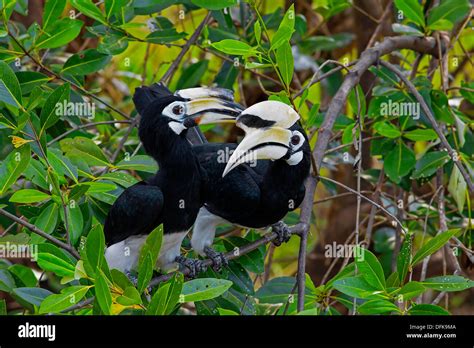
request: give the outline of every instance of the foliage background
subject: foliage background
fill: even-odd
[[[467,0],[419,1],[338,0],[249,2],[197,0],[173,1],[131,0],[107,0],[95,3],[90,0],[3,0],[0,36],[0,243],[39,245],[38,262],[13,258],[0,260],[0,313],[143,314],[296,314],[298,307],[305,314],[425,314],[473,314],[472,190],[474,138],[472,134],[474,93],[471,53],[474,45],[471,16],[473,11]],[[322,123],[338,100],[334,97],[356,61],[363,61],[363,52],[389,36],[423,37],[434,47],[428,54],[418,42],[407,49],[393,48],[385,58],[410,78],[428,105],[437,122],[433,125],[423,110],[419,120],[381,114],[383,102],[413,102],[417,99],[394,72],[378,63],[360,74],[358,84],[341,103],[343,114],[338,114],[319,174],[324,178],[306,205],[311,217],[309,230],[297,231],[289,243],[278,248],[262,243],[233,261],[220,275],[211,270],[192,281],[185,281],[179,273],[162,283],[152,269],[162,237],[156,229],[141,256],[138,284],[133,284],[121,273],[109,270],[103,259],[102,225],[111,204],[124,189],[158,170],[139,144],[131,94],[137,86],[164,80],[172,90],[204,85],[215,85],[233,89],[239,102],[247,106],[269,98],[289,103],[299,110],[313,148],[320,137]],[[259,233],[222,225],[215,247],[227,252],[260,239]],[[54,105],[64,100],[94,103],[95,119],[55,115]],[[242,134],[234,127],[217,125],[201,128],[210,142],[236,142]],[[328,256],[325,251],[335,243],[368,247],[363,260]],[[287,224],[301,226],[299,209],[285,217]],[[435,128],[444,133],[453,152],[445,152]],[[297,278],[305,294],[303,301],[297,301]],[[468,180],[460,174],[456,161],[467,170]],[[193,255],[186,240],[182,250]],[[146,289],[152,277],[153,291]]]

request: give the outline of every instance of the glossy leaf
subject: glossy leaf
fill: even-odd
[[[202,301],[212,299],[217,297],[221,295],[225,292],[232,286],[232,282],[227,280],[220,279],[206,278],[200,278],[185,282],[182,289],[183,301],[186,302],[191,302]]]

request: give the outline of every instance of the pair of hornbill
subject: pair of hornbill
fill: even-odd
[[[140,115],[139,136],[146,152],[158,162],[159,170],[155,175],[124,190],[110,209],[104,228],[107,246],[106,257],[110,267],[129,273],[136,269],[140,250],[147,236],[159,225],[163,223],[164,235],[156,266],[164,272],[180,266],[189,268],[190,276],[195,276],[202,268],[202,261],[183,257],[180,252],[182,241],[194,224],[191,245],[199,255],[209,257],[213,262],[213,268],[217,270],[228,263],[223,254],[212,249],[216,228],[222,221],[249,228],[263,228],[271,226],[278,236],[274,243],[278,245],[290,238],[289,228],[280,221],[288,212],[297,208],[304,198],[304,180],[308,176],[310,167],[310,148],[304,131],[299,124],[299,115],[290,107],[283,103],[275,101],[264,101],[245,109],[234,101],[232,91],[220,88],[190,88],[173,93],[161,83],[136,89],[133,99],[137,111]],[[187,129],[198,125],[217,122],[234,122],[247,133],[240,144],[224,143],[208,143],[193,146],[186,138]]]

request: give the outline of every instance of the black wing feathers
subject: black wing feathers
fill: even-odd
[[[163,206],[163,195],[159,187],[142,182],[140,182],[126,189],[118,198],[111,208],[107,217],[104,228],[105,236],[107,245],[111,245],[121,241],[132,235],[136,235],[149,234],[160,223],[161,213]]]

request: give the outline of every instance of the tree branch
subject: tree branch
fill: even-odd
[[[40,229],[34,225],[28,222],[21,219],[5,210],[0,207],[0,214],[8,218],[25,227],[34,233],[46,239],[52,243],[65,250],[72,254],[76,259],[80,259],[80,256],[76,249],[71,246],[70,245],[59,240]]]
[[[277,238],[277,234],[274,232],[272,232],[267,234],[262,238],[252,242],[239,248],[237,253],[233,250],[228,252],[224,254],[227,259],[230,260],[236,259],[255,250],[262,245],[265,245],[270,242]],[[155,278],[150,282],[150,286],[154,287],[162,282],[166,281],[173,277],[173,275],[179,272],[183,273],[185,276],[189,274],[189,270],[187,269],[181,271],[177,271],[171,272],[167,274],[159,276]],[[307,227],[301,224],[294,225],[290,229],[290,233],[296,235],[300,235],[303,230],[307,228]],[[203,265],[208,267],[212,265],[213,261],[209,259],[203,260]]]
[[[447,151],[454,163],[458,168],[467,184],[471,194],[474,193],[474,186],[473,182],[468,173],[462,164],[460,160],[453,160],[458,157],[457,153],[450,145],[428,106],[423,98],[411,81],[408,80],[398,68],[389,63],[384,61],[380,61],[380,64],[395,73],[404,83],[420,104],[423,111],[427,117],[438,136],[442,145]]]
[[[397,36],[386,38],[379,44],[362,52],[360,58],[356,63],[353,68],[346,76],[342,84],[330,103],[323,122],[319,130],[316,144],[312,154],[316,159],[316,172],[319,172],[320,167],[332,133],[333,126],[338,115],[340,115],[350,92],[357,84],[360,78],[368,69],[372,65],[378,61],[380,57],[399,49],[410,49],[414,51],[435,56],[438,55],[436,39],[429,37],[422,37]],[[318,181],[317,175],[311,174],[306,183],[306,191],[304,200],[301,209],[300,223],[309,228],[309,224],[312,210],[312,204],[315,191]],[[300,266],[304,269],[298,271],[298,310],[301,311],[304,307],[304,291],[305,283],[304,266],[304,261]],[[302,259],[301,254],[305,252],[306,246],[306,239],[302,238],[300,248],[300,255],[299,259]],[[300,234],[303,236],[308,233],[307,229]]]

